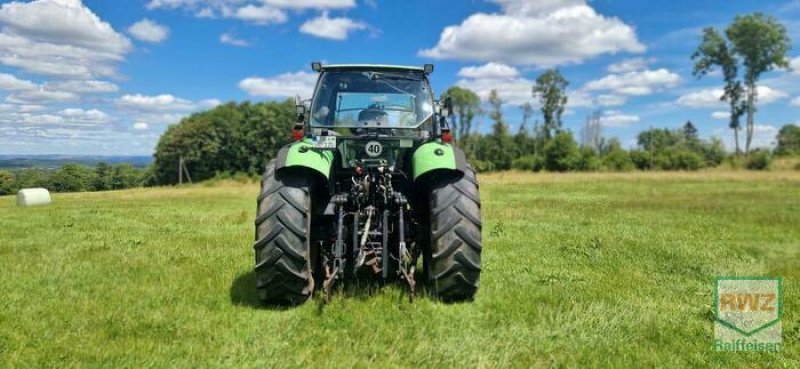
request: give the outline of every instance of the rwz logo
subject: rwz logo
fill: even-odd
[[[782,298],[783,290],[783,281],[781,277],[716,277],[714,288],[715,337],[714,346],[717,351],[779,351],[782,343],[782,331],[781,320],[783,312]]]

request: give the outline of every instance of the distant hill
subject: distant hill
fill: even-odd
[[[150,164],[153,160],[152,156],[103,156],[81,155],[0,155],[0,169],[23,169],[27,168],[56,169],[66,164],[79,164],[89,166],[93,166],[100,162],[105,162],[111,164],[119,164],[126,163],[141,168]]]

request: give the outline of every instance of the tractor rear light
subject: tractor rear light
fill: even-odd
[[[292,136],[291,136],[294,141],[299,141],[304,137],[304,133],[302,129],[293,129],[292,132]]]
[[[453,139],[453,137],[452,133],[448,130],[442,132],[441,137],[443,143],[451,143]]]

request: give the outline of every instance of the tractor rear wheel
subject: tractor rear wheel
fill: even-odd
[[[289,171],[275,173],[275,160],[268,162],[261,184],[261,190],[257,203],[255,258],[256,285],[261,300],[269,304],[294,305],[302,303],[310,297],[314,288],[314,281],[312,275],[310,239],[311,201],[309,179],[301,173]]]
[[[427,282],[434,295],[445,301],[460,301],[471,300],[479,287],[480,281],[482,244],[479,187],[474,169],[470,166],[464,174],[441,173],[432,179],[429,201],[430,231],[430,248],[425,256]]]

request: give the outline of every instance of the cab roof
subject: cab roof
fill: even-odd
[[[424,71],[424,67],[412,66],[391,65],[377,64],[332,64],[328,65],[321,65],[322,70],[337,69],[369,70],[377,69],[388,70],[416,71]]]

